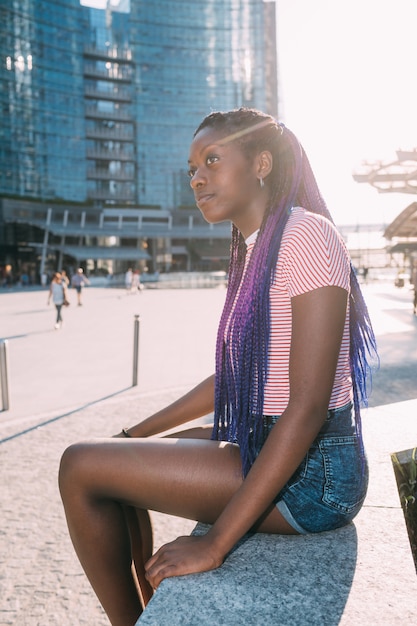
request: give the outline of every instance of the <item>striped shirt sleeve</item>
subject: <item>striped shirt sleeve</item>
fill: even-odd
[[[281,248],[279,264],[282,269],[282,277],[287,286],[289,296],[293,297],[324,286],[339,286],[349,291],[350,285],[350,264],[348,251],[339,233],[329,221],[319,216],[304,212],[288,227],[284,234]]]

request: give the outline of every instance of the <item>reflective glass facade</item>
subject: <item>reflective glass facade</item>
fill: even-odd
[[[41,199],[56,198],[74,201],[84,201],[86,196],[86,173],[83,64],[82,59],[83,42],[81,22],[82,15],[78,0],[11,0],[0,6],[0,182],[0,193]]]
[[[275,5],[257,0],[155,0],[149,1],[131,0],[130,12],[90,9],[79,4],[79,0],[12,0],[0,6],[0,194],[44,200],[62,200],[96,205],[151,206],[166,209],[193,204],[185,174],[189,143],[197,123],[211,110],[247,105],[276,112],[276,94],[272,93],[266,77],[276,71],[265,12]]]
[[[85,9],[86,23],[84,53],[85,102],[87,154],[87,197],[94,205],[116,204],[129,206],[137,203],[135,132],[135,121],[133,116],[134,78],[134,65],[129,44],[129,27],[128,14],[94,9]]]
[[[136,64],[136,98],[138,186],[139,197],[142,204],[153,204],[169,207],[193,203],[185,179],[185,172],[189,145],[193,131],[204,116],[212,110],[228,109],[243,105],[266,109],[264,0],[207,0],[198,3],[192,0],[139,2],[131,2],[131,45]]]

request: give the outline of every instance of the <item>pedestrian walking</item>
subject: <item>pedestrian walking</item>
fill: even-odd
[[[47,303],[49,305],[52,299],[56,309],[56,320],[54,328],[57,330],[61,328],[63,323],[62,312],[62,307],[67,305],[68,301],[67,299],[66,284],[65,280],[63,280],[60,272],[55,272],[51,281],[50,286]]]
[[[132,292],[133,271],[131,267],[130,268],[126,271],[125,276],[125,287],[128,294]]]
[[[142,289],[142,286],[140,278],[140,273],[138,269],[137,269],[133,271],[132,282],[132,290],[135,294],[140,293],[141,293]]]
[[[62,280],[65,284],[67,288],[69,287],[70,283],[68,276],[65,270],[61,270],[61,278]]]
[[[78,268],[76,273],[72,277],[71,281],[71,285],[75,288],[77,295],[77,302],[78,306],[82,306],[82,291],[84,286],[90,284],[90,282],[85,275],[82,268]]]

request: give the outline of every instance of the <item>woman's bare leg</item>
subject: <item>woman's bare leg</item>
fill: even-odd
[[[87,492],[85,485],[75,482],[71,487],[71,471],[67,472],[65,468],[65,458],[64,463],[60,478],[61,493],[65,507],[70,535],[81,564],[89,580],[112,624],[133,625],[143,610],[135,580],[131,570],[132,564],[131,547],[128,527],[122,504]],[[108,576],[112,571],[111,580]],[[80,493],[75,493],[80,488]]]
[[[153,536],[150,518],[147,510],[135,508],[130,506],[123,507],[131,541],[131,553],[133,570],[137,580],[137,583],[141,598],[141,602],[143,607],[147,605],[153,594],[153,589],[146,578],[144,565],[152,555],[153,551]]]
[[[145,510],[149,509],[208,523],[215,521],[242,482],[239,449],[230,444],[205,440],[182,438],[149,439],[108,439],[74,445],[67,449],[61,461],[60,486],[70,533],[77,555],[113,626],[127,626],[134,623],[142,611],[142,607],[132,572],[131,548],[129,534],[123,509],[126,505]],[[271,513],[265,517],[258,529],[270,532],[289,532],[276,507],[272,507]]]
[[[134,568],[138,583],[142,600],[142,605],[146,607],[153,594],[153,590],[146,578],[144,565],[151,557],[153,553],[153,536],[152,527],[148,511],[128,506],[124,507],[131,540],[131,549]],[[212,425],[205,425],[175,432],[165,437],[174,438],[211,439]]]

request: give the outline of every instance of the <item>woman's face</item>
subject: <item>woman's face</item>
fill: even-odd
[[[261,191],[256,158],[251,162],[243,153],[239,145],[235,141],[227,142],[224,135],[211,128],[203,128],[195,137],[190,148],[189,165],[190,183],[193,190],[197,205],[206,220],[210,223],[216,223],[228,220],[232,221],[240,231],[244,237],[248,236],[260,226],[265,208],[265,200]]]

